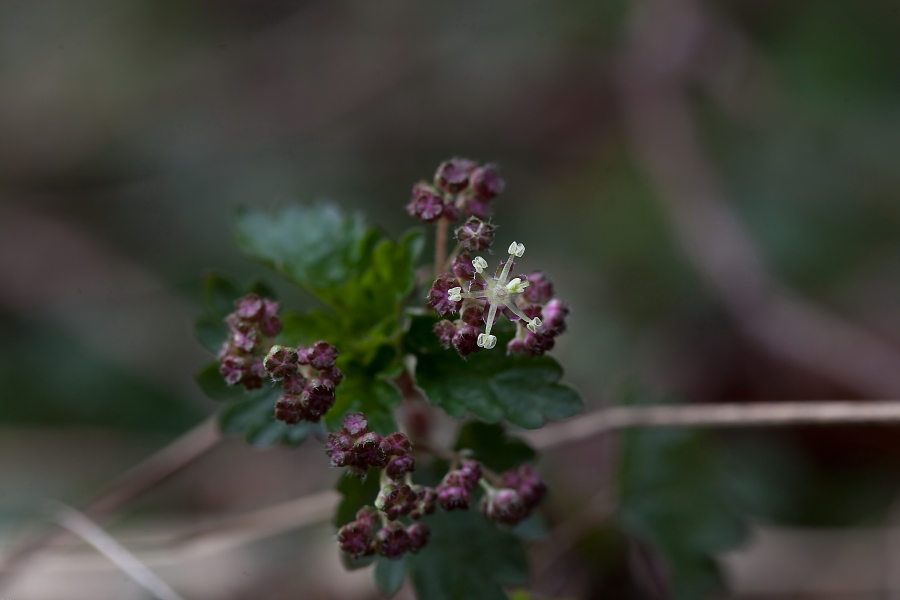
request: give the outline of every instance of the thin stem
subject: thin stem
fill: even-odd
[[[566,422],[550,425],[542,429],[525,433],[523,437],[537,449],[551,448],[583,440],[605,432],[634,427],[660,427],[669,426],[692,427],[745,427],[832,424],[858,424],[863,423],[900,424],[900,400],[844,402],[837,401],[807,402],[792,401],[745,404],[706,404],[671,406],[617,407],[601,409]]]
[[[120,476],[83,508],[82,512],[90,518],[96,519],[110,513],[151,489],[203,456],[223,439],[213,416],[187,432],[159,451]],[[66,534],[57,524],[50,524],[47,529],[13,549],[0,563],[0,592],[9,587],[17,574],[22,572],[26,564],[44,548],[62,538]]]
[[[58,512],[58,519],[59,524],[81,538],[110,560],[123,572],[139,585],[161,600],[184,600],[167,583],[160,578],[113,538],[83,514],[67,506],[60,505]]]
[[[445,270],[445,263],[447,240],[449,221],[443,217],[438,220],[436,228],[435,251],[435,277],[440,276]]]

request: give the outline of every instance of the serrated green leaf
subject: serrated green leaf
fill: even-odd
[[[495,349],[477,352],[463,359],[455,351],[441,349],[419,354],[416,370],[417,382],[432,403],[441,407],[450,415],[459,418],[464,417],[467,412],[486,422],[493,423],[505,419],[524,428],[533,429],[541,427],[545,421],[570,417],[583,410],[583,402],[575,390],[558,382],[562,375],[562,368],[553,358],[546,356],[532,357],[506,354],[502,347],[511,337],[501,330],[498,335],[501,339]],[[413,317],[413,327],[420,332],[427,327],[426,322],[435,320],[430,317]],[[414,334],[424,338],[424,333]]]
[[[393,597],[400,590],[406,577],[408,568],[408,553],[397,560],[392,560],[379,556],[375,563],[374,578],[377,588],[381,594],[389,598]]]
[[[620,454],[618,521],[627,531],[659,552],[668,566],[673,596],[676,600],[701,600],[722,586],[721,575],[712,557],[715,553],[734,548],[745,539],[746,529],[738,508],[738,502],[730,488],[730,479],[715,454],[698,432],[686,430],[665,429],[661,430],[634,430],[624,433]]]
[[[230,403],[220,412],[219,421],[221,430],[228,435],[244,434],[248,443],[258,447],[265,447],[279,442],[289,445],[299,445],[311,433],[321,430],[321,425],[303,421],[296,425],[289,425],[274,419],[274,404],[281,392],[278,388],[273,387],[246,393],[241,399]]]
[[[503,585],[524,585],[528,579],[528,567],[525,552],[519,539],[511,533],[503,530],[487,520],[476,510],[448,512],[439,511],[423,520],[432,531],[428,544],[419,554],[410,556],[409,571],[418,597],[433,600],[506,600]]]
[[[245,392],[244,388],[240,386],[229,386],[219,372],[219,362],[211,362],[198,372],[196,376],[196,380],[204,393],[213,400],[224,401],[235,399],[241,397]]]
[[[472,450],[475,458],[496,472],[501,472],[515,467],[525,462],[534,460],[535,451],[522,440],[509,437],[503,427],[498,424],[490,424],[472,421],[465,424],[461,429],[455,446],[455,450],[467,449]]]

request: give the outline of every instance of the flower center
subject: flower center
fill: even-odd
[[[498,303],[502,303],[509,295],[509,290],[503,285],[497,285],[493,291],[493,299]]]

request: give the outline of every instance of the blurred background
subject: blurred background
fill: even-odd
[[[619,402],[623,387],[637,381],[650,395],[677,396],[689,402],[900,399],[900,35],[900,5],[886,0],[707,1],[537,0],[456,1],[228,0],[198,2],[7,0],[0,2],[0,553],[47,521],[46,499],[77,505],[110,480],[217,409],[196,388],[192,375],[209,357],[191,335],[203,273],[212,269],[247,281],[264,276],[292,309],[311,304],[236,251],[230,222],[234,209],[331,199],[397,235],[414,224],[403,209],[414,181],[429,178],[440,160],[456,155],[499,164],[508,187],[494,205],[501,236],[527,244],[527,267],[545,269],[573,310],[569,329],[553,352],[592,408]],[[899,504],[900,428],[879,426],[712,433],[708,442],[744,490],[749,537],[715,556],[729,585],[722,598],[882,599],[900,597]],[[188,598],[376,598],[367,573],[342,574],[327,523],[186,550],[153,543],[156,535],[273,506],[331,486],[338,473],[325,468],[318,445],[260,451],[232,439],[103,524]],[[552,536],[531,546],[535,595],[572,598],[666,598],[653,582],[655,562],[605,528],[615,476],[616,439],[608,436],[546,453],[543,463],[555,493],[546,515]],[[71,540],[31,561],[3,599],[148,598],[144,592],[101,556]]]

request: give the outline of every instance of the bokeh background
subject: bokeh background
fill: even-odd
[[[193,374],[208,357],[191,335],[203,272],[213,269],[248,281],[263,275],[295,309],[311,303],[238,254],[230,225],[234,209],[328,199],[365,214],[394,236],[414,224],[403,209],[414,181],[430,177],[440,160],[458,155],[499,164],[508,188],[494,206],[501,237],[526,243],[528,268],[545,268],[572,309],[571,327],[554,352],[592,408],[614,403],[635,382],[649,394],[695,402],[900,398],[900,35],[900,5],[886,0],[706,1],[538,0],[450,1],[228,0],[198,2],[6,0],[0,3],[0,550],[5,551],[49,518],[43,500],[81,504],[94,490],[216,410],[193,383]],[[900,428],[884,426],[717,433],[710,440],[747,488],[750,537],[719,557],[731,598],[875,599],[900,597],[900,543],[896,528]],[[342,574],[326,523],[191,550],[154,545],[155,534],[287,502],[327,487],[336,479],[313,442],[297,450],[254,450],[235,439],[103,524],[188,598],[375,598],[366,573]],[[535,594],[573,598],[661,598],[655,562],[604,529],[616,460],[616,439],[604,437],[547,454],[555,494],[546,518],[561,533],[532,546]],[[148,598],[104,559],[71,540],[35,559],[3,598]]]

